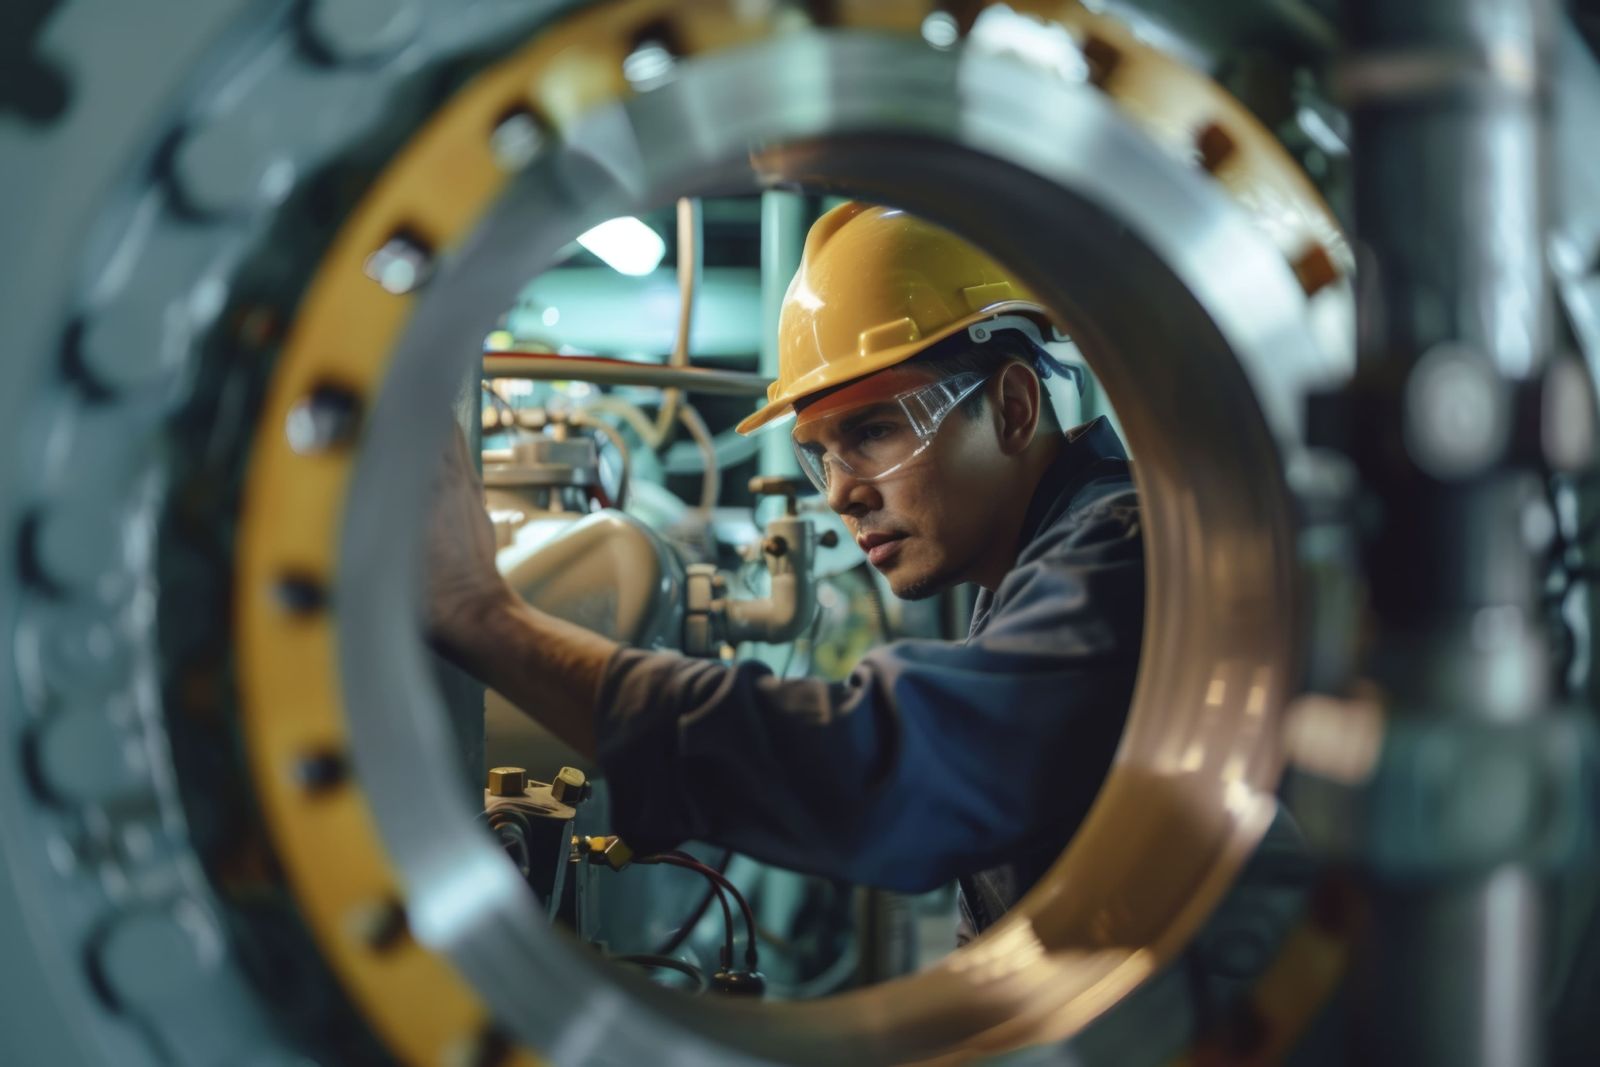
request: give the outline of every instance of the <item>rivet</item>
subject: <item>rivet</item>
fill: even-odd
[[[516,108],[505,114],[495,127],[490,136],[490,145],[496,160],[504,169],[514,171],[525,167],[538,153],[546,139],[545,131],[538,119],[526,108]]]
[[[293,771],[294,781],[306,792],[312,794],[325,793],[344,783],[348,777],[348,764],[342,753],[331,750],[319,750],[306,753],[296,760]]]
[[[1312,296],[1337,280],[1339,276],[1339,272],[1327,250],[1319,244],[1314,244],[1294,260],[1292,268],[1306,297]]]
[[[285,430],[290,447],[299,454],[308,455],[322,453],[354,442],[359,429],[361,412],[360,400],[350,389],[324,382],[294,404],[286,419]]]
[[[1123,57],[1122,51],[1115,45],[1098,35],[1091,34],[1083,41],[1082,52],[1089,69],[1089,82],[1098,87],[1105,88],[1121,64]]]
[[[427,244],[414,234],[407,231],[400,231],[391,236],[385,243],[367,257],[364,266],[365,273],[390,293],[404,295],[415,290],[427,281],[433,267],[433,255]]]
[[[378,952],[384,952],[398,945],[407,932],[407,919],[404,909],[398,901],[386,898],[360,904],[350,909],[344,916],[344,926],[350,936],[368,948]]]
[[[1205,126],[1196,137],[1196,145],[1202,167],[1209,173],[1216,173],[1236,152],[1237,146],[1231,135],[1218,123],[1213,122]]]
[[[274,591],[277,602],[287,612],[294,615],[308,615],[321,610],[327,603],[326,591],[320,582],[309,576],[297,574],[287,574],[278,579]]]

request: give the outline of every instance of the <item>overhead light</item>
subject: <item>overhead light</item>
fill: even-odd
[[[541,322],[547,327],[553,327],[560,321],[560,313],[558,308],[551,306],[544,309],[541,315]]]
[[[665,254],[665,243],[662,237],[638,218],[627,216],[606,221],[580,235],[577,239],[578,243],[621,274],[641,277],[650,273],[660,264]]]

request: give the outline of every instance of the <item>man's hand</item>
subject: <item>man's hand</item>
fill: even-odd
[[[463,665],[475,658],[473,646],[483,639],[484,622],[516,598],[497,570],[495,536],[483,502],[483,492],[462,433],[454,428],[437,476],[427,536],[426,619],[428,635],[445,655]]]
[[[463,435],[456,430],[439,471],[427,536],[427,624],[429,638],[440,652],[542,724],[582,754],[593,758],[596,752],[594,711],[601,675],[617,644],[605,638],[531,608],[510,588],[496,569],[494,532],[484,506],[482,490]]]

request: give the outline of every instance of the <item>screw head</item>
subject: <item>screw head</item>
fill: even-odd
[[[546,139],[545,129],[530,111],[519,109],[511,112],[502,119],[490,135],[491,149],[498,163],[507,170],[519,170],[531,162],[541,149]]]
[[[388,291],[397,295],[404,295],[413,291],[425,283],[431,273],[433,262],[432,252],[419,238],[403,232],[396,234],[367,258],[364,269],[366,274]]]
[[[296,402],[287,416],[285,430],[290,446],[297,454],[308,455],[323,453],[353,443],[360,426],[361,404],[355,393],[345,387],[325,382]]]

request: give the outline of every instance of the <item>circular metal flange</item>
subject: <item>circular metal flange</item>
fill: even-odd
[[[238,589],[258,630],[237,646],[247,674],[271,654],[290,664],[285,692],[246,688],[257,785],[300,909],[348,991],[394,1051],[413,1063],[495,1061],[515,1055],[490,1014],[560,1062],[965,1056],[1067,1033],[1096,1015],[1184,940],[1247,847],[1276,769],[1273,724],[1294,660],[1285,494],[1268,427],[1291,441],[1301,376],[1337,373],[1340,360],[1318,361],[1304,318],[1339,320],[1341,249],[1330,239],[1319,257],[1314,195],[1262,133],[1206,80],[1167,65],[1174,86],[1140,107],[1135,89],[1161,59],[1071,3],[967,9],[1025,18],[1083,52],[1095,91],[983,37],[971,16],[953,21],[973,39],[949,54],[916,43],[931,4],[831,4],[839,27],[894,31],[897,37],[789,35],[806,17],[776,3],[592,4],[454,98],[373,186],[328,256],[292,330],[303,341],[335,291],[358,298],[331,348],[290,346],[268,402],[251,486],[274,464],[306,479],[311,509],[274,531],[270,512],[248,508]],[[448,791],[445,771],[425,758],[439,725],[413,688],[382,719],[363,672],[383,673],[415,634],[396,634],[407,604],[361,636],[362,618],[393,599],[352,600],[404,543],[360,561],[373,522],[422,505],[407,491],[371,509],[369,460],[405,418],[429,419],[420,346],[477,352],[473,312],[423,314],[473,275],[509,278],[534,271],[584,220],[713,185],[749,186],[751,145],[762,182],[810,180],[898,199],[968,232],[1029,271],[1061,277],[1040,287],[1073,321],[1129,423],[1152,523],[1152,591],[1182,608],[1152,623],[1139,707],[1106,800],[1053,877],[1004,927],[919,985],[894,985],[824,1007],[707,1015],[645,991],[627,998],[609,973],[530,922],[522,901],[447,803],[407,829],[412,803]],[[63,346],[69,386],[38,414],[40,516],[71,513],[68,495],[116,507],[159,464],[139,443],[165,422],[201,460],[173,486],[172,521],[229,515],[239,504],[206,464],[237,451],[310,261],[381,150],[342,170],[324,162],[364,135],[340,114],[392,128],[372,143],[393,144],[431,105],[430,61],[468,54],[458,78],[561,6],[430,3],[422,30],[373,19],[386,5],[328,0],[309,25],[267,20],[230,92],[202,91],[165,143],[206,138],[147,171],[167,184],[132,198]],[[181,1003],[229,1024],[194,1030],[172,1004],[114,997],[109,1009],[181,1062],[271,1060],[267,1026],[242,1006],[182,824],[158,700],[179,749],[230,684],[206,637],[160,694],[150,635],[152,494],[141,490],[124,526],[140,535],[99,562],[75,554],[49,565],[128,598],[113,613],[46,584],[19,602],[18,665],[87,661],[109,678],[45,668],[22,721],[51,753],[44,791],[63,810],[47,851],[67,893],[52,904],[62,929],[130,923],[97,966],[127,974],[166,945],[194,943],[206,976]],[[121,723],[143,756],[101,746],[131,783],[116,808],[73,794],[71,722],[56,723],[56,689],[129,690]],[[1147,782],[1157,810],[1135,835],[1146,855],[1197,812],[1221,853],[1139,871],[1139,856],[1086,878],[1078,912],[1061,904],[1063,878],[1078,878]],[[222,336],[214,363],[233,360],[194,426],[170,418],[173,400],[191,387],[201,336]],[[991,213],[996,194],[1064,206],[1052,229],[1025,234]],[[668,44],[672,66],[639,94],[622,69],[644,36]],[[323,122],[272,125],[273,99],[326,100],[330,91],[361,106],[322,109]],[[1179,309],[1145,331],[1089,305],[1128,306],[1130,278],[1150,307]],[[1129,915],[1097,908],[1118,885],[1176,878]],[[330,386],[354,398],[374,436],[359,455],[354,426],[319,400]],[[916,189],[946,165],[978,209]],[[241,280],[239,262],[270,223],[277,259]],[[162,587],[205,592],[221,541],[191,563],[202,576]],[[530,167],[497,219],[484,221],[509,169]],[[1188,328],[1190,367],[1164,364],[1161,346]],[[468,235],[502,226],[530,243],[510,250]],[[398,708],[402,754],[372,744]],[[420,309],[385,387],[390,350],[413,306]],[[116,656],[84,624],[91,619],[112,621]],[[1123,260],[1106,278],[1086,277],[1098,255]],[[572,981],[522,984],[547,964]],[[200,794],[205,760],[178,760]],[[561,229],[549,228],[551,204],[572,208]],[[225,593],[196,600],[223,618]],[[1072,263],[1094,236],[1109,249]],[[429,153],[457,148],[459,172]],[[266,135],[217,128],[262,121]],[[762,37],[759,51],[714,54]]]
[[[705,26],[679,24],[676,76],[647,94],[628,97],[613,66],[644,3],[587,11],[529,49],[470,87],[415,141],[354,215],[320,269],[285,351],[252,462],[246,512],[301,516],[294,526],[261,522],[243,530],[238,578],[246,719],[259,786],[303,903],[360,1000],[401,1047],[432,1054],[447,1031],[472,1032],[490,1014],[435,956],[360,958],[328,933],[340,911],[404,889],[411,935],[450,958],[516,1036],[558,1059],[704,1062],[705,1058],[915,1060],[989,1053],[1070,1037],[1173,957],[1222,893],[1271,816],[1279,759],[1275,719],[1297,676],[1292,522],[1278,446],[1293,447],[1301,388],[1343,370],[1314,340],[1304,301],[1327,289],[1329,268],[1285,257],[1213,183],[1228,154],[1210,134],[1203,167],[1177,168],[1096,88],[980,48],[945,54],[902,36],[802,33],[712,55]],[[817,1005],[703,1012],[643,990],[624,1000],[599,965],[545,930],[503,859],[471,833],[452,773],[429,757],[445,745],[418,654],[412,591],[388,579],[408,571],[415,545],[392,531],[425,506],[416,471],[440,439],[442,404],[459,375],[437,353],[464,351],[509,296],[481,279],[524,277],[543,267],[584,223],[684,194],[751,184],[801,182],[889,199],[967,232],[1016,269],[1070,324],[1117,404],[1136,454],[1149,523],[1150,615],[1139,693],[1119,759],[1090,818],[1052,874],[989,935],[926,974]],[[291,408],[330,373],[367,399],[373,413],[360,453],[306,457],[280,431]],[[560,131],[489,215],[504,176],[490,136],[500,116],[525,108]],[[375,286],[361,267],[403,227],[442,252],[425,288]],[[296,797],[283,773],[306,748],[350,748],[359,774],[333,803]],[[322,575],[338,611],[291,618],[268,594],[287,569]],[[431,993],[429,1029],[385,1003],[394,986]],[[337,849],[349,865],[337,880],[318,870],[317,859]],[[730,18],[723,45],[759,28]],[[1015,208],[1049,203],[1044,218]],[[559,989],[535,981],[559,970]]]

